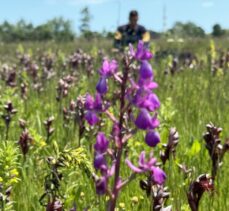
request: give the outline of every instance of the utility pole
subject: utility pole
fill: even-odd
[[[167,11],[166,4],[164,4],[163,7],[163,32],[167,31],[166,30],[167,24]]]

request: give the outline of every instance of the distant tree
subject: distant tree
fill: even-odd
[[[26,23],[26,21],[22,19],[20,20],[15,24],[13,33],[15,34],[12,35],[14,39],[14,41],[21,41],[28,40],[32,40],[33,38],[32,34],[34,29],[32,24],[30,23]]]
[[[75,35],[72,29],[71,22],[60,17],[61,18],[55,18],[47,22],[36,27],[34,27],[31,23],[27,23],[23,20],[18,21],[16,24],[11,24],[7,21],[3,22],[0,26],[0,40],[5,42],[24,41],[28,41],[28,40],[32,41],[36,40],[41,41],[49,40],[66,41],[70,41],[74,39]]]
[[[194,37],[204,37],[205,35],[205,31],[199,26],[198,26],[195,24],[191,22],[187,22],[189,23],[184,24],[183,29],[187,36]]]
[[[81,35],[82,35],[87,38],[91,38],[92,34],[90,29],[90,25],[91,17],[90,12],[88,7],[86,7],[82,9],[81,12],[81,18],[80,20],[81,24],[79,28],[80,28]]]
[[[204,37],[205,35],[205,31],[199,26],[198,26],[194,23],[190,22],[184,23],[180,22],[176,22],[172,29],[169,30],[169,33],[175,36],[182,37]]]
[[[46,24],[48,23],[37,26],[34,30],[33,34],[34,40],[42,41],[53,40],[54,38],[52,30],[50,24]]]
[[[212,36],[217,37],[223,36],[225,34],[225,30],[223,30],[220,24],[215,24],[213,27],[212,32]]]
[[[55,18],[51,20],[46,23],[47,28],[51,31],[52,37],[54,39],[59,41],[63,41],[72,40],[74,38],[74,34],[72,30],[71,23],[69,20],[65,20],[61,17],[59,18]]]
[[[106,37],[110,39],[114,39],[114,37],[115,33],[113,32],[107,32],[106,35]]]
[[[5,21],[1,24],[0,29],[0,38],[3,42],[4,41],[8,42],[13,40],[13,38],[14,26],[8,22],[6,21]]]

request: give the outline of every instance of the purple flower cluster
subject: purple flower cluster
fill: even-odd
[[[98,113],[102,112],[103,110],[102,99],[100,94],[96,93],[95,98],[93,97],[89,94],[86,95],[85,106],[86,113],[85,116],[86,121],[87,119],[88,124],[92,126],[98,123],[99,121]]]
[[[157,110],[160,106],[160,102],[156,94],[152,91],[158,87],[158,86],[154,79],[153,69],[149,61],[153,56],[149,50],[145,48],[143,42],[139,42],[136,52],[131,45],[130,48],[130,54],[125,56],[123,60],[124,70],[117,73],[118,66],[117,62],[113,60],[104,59],[102,66],[99,71],[100,79],[96,86],[96,91],[95,98],[88,94],[87,94],[84,106],[86,111],[85,116],[86,121],[91,125],[97,124],[100,120],[100,114],[103,112],[113,123],[113,127],[110,136],[110,140],[109,142],[104,133],[100,132],[97,133],[96,142],[94,145],[94,167],[99,176],[95,176],[96,193],[100,195],[107,194],[111,195],[108,204],[108,210],[115,211],[115,207],[120,190],[133,179],[136,173],[146,173],[152,177],[153,184],[161,185],[165,182],[166,176],[163,170],[162,170],[157,166],[155,157],[150,156],[149,160],[146,160],[144,151],[140,154],[138,166],[134,166],[127,158],[126,161],[127,165],[134,171],[129,178],[123,179],[120,174],[120,171],[124,154],[123,151],[129,138],[133,136],[136,132],[135,128],[128,128],[129,124],[133,119],[131,118],[135,110],[130,107],[136,107],[138,111],[138,116],[133,120],[138,129],[147,131],[145,138],[146,144],[151,147],[155,147],[160,141],[160,136],[156,129],[160,125],[157,115]],[[106,94],[108,90],[108,86],[107,82],[110,77],[113,77],[119,84],[117,92],[120,97],[114,100],[119,100],[118,106],[120,106],[118,111],[115,115],[108,110],[109,104],[105,105],[103,104],[108,100]],[[133,79],[135,75],[132,70],[132,66],[134,62],[140,64],[137,82]],[[114,178],[113,187],[108,187],[109,178],[113,176]],[[109,148],[109,144],[112,140],[111,148]],[[111,162],[107,161],[111,158]]]
[[[93,126],[99,122],[99,116],[98,114],[105,111],[108,107],[108,105],[104,106],[106,107],[104,108],[102,100],[102,95],[106,94],[108,90],[107,79],[113,75],[117,72],[118,66],[117,62],[114,60],[108,61],[110,60],[104,59],[102,66],[99,71],[100,77],[99,81],[96,86],[97,93],[95,94],[95,98],[93,97],[89,94],[86,95],[85,105],[86,115],[85,113],[85,118],[89,125]]]
[[[152,176],[152,181],[156,184],[162,185],[165,181],[166,179],[166,175],[163,170],[156,166],[156,159],[150,155],[150,157],[148,161],[146,161],[145,154],[144,150],[140,155],[139,157],[138,166],[134,166],[127,158],[126,161],[127,165],[136,173],[143,173],[150,172]]]
[[[157,83],[153,81],[154,77],[153,70],[151,65],[149,61],[153,56],[149,50],[145,48],[143,42],[139,42],[136,52],[131,45],[130,48],[130,53],[132,57],[140,63],[139,73],[139,77],[137,83],[133,80],[131,80],[132,87],[131,88],[135,95],[129,96],[130,101],[139,109],[138,115],[135,120],[135,124],[138,129],[145,130],[147,131],[145,138],[146,144],[151,147],[155,147],[160,141],[160,135],[155,129],[159,126],[160,122],[157,118],[156,110],[160,107],[160,102],[157,95],[152,91],[158,87]],[[138,166],[134,166],[127,158],[126,161],[127,165],[136,173],[143,173],[150,172],[154,184],[162,185],[166,179],[166,175],[163,170],[156,166],[156,159],[151,155],[149,160],[147,162],[145,157],[145,153],[144,151],[140,154],[139,159]],[[153,115],[150,113],[153,112]]]
[[[108,59],[104,59],[102,66],[99,71],[100,77],[99,81],[96,86],[97,92],[94,97],[87,93],[86,97],[84,107],[86,111],[85,118],[89,125],[94,126],[100,121],[99,114],[106,111],[109,106],[109,104],[104,105],[103,102],[102,96],[107,93],[108,90],[107,79],[113,75],[117,72],[118,65],[116,61],[114,60],[109,61]],[[94,168],[101,173],[101,177],[96,179],[96,191],[98,195],[106,194],[107,190],[108,179],[114,174],[114,163],[111,168],[109,168],[106,160],[107,152],[109,146],[109,142],[106,137],[104,133],[98,132],[96,139],[96,143],[94,145]]]
[[[94,158],[94,168],[101,173],[102,176],[96,181],[96,190],[97,194],[102,195],[106,193],[107,189],[107,185],[109,177],[110,177],[113,175],[114,171],[114,164],[109,170],[106,159],[107,151],[109,146],[109,142],[105,136],[105,134],[101,132],[100,131],[97,135],[96,142],[94,146],[95,155]]]
[[[97,92],[94,97],[87,93],[84,105],[86,111],[85,118],[90,126],[96,125],[99,121],[99,114],[106,111],[108,107],[103,105],[102,95],[106,94],[108,90],[107,79],[116,73],[118,66],[117,62],[114,60],[109,61],[106,58],[103,62],[102,66],[99,71],[100,77],[99,81],[96,86]],[[107,190],[108,180],[114,173],[114,163],[110,169],[109,169],[106,158],[109,142],[105,136],[105,134],[100,131],[97,135],[96,142],[94,145],[94,168],[101,173],[101,177],[97,178],[95,182],[96,187],[96,191],[98,195],[102,195],[106,194]]]
[[[149,60],[153,57],[151,53],[148,49],[144,48],[143,42],[139,42],[136,53],[131,45],[130,50],[131,54],[136,60],[140,62],[139,77],[137,84],[132,79],[132,86],[135,90],[135,94],[131,99],[132,103],[139,109],[138,115],[135,121],[135,125],[142,130],[146,130],[147,132],[145,139],[146,144],[151,147],[155,147],[160,141],[159,133],[154,130],[160,125],[158,118],[157,120],[157,115],[156,111],[160,106],[160,102],[157,95],[152,91],[159,86],[153,81],[154,77],[153,70]],[[150,112],[154,112],[153,117]]]
[[[137,60],[144,61],[144,60],[146,61],[151,59],[152,57],[153,59],[153,56],[151,52],[147,49],[145,48],[144,43],[143,41],[139,41],[136,52],[131,44],[130,47],[130,55]]]
[[[101,95],[106,94],[108,90],[107,79],[116,73],[118,68],[118,64],[116,60],[112,60],[110,61],[106,59],[103,62],[101,69],[99,71],[100,77],[99,81],[96,86],[96,88],[97,92],[101,94]]]

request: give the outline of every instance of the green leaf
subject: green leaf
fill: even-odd
[[[201,149],[201,145],[199,141],[198,140],[194,140],[194,141],[190,150],[189,153],[190,156],[193,156],[199,153]]]

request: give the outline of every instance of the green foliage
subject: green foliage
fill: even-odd
[[[176,110],[174,107],[172,100],[170,97],[168,97],[161,106],[160,109],[159,118],[161,122],[161,127],[172,127],[172,125],[173,119],[176,114],[177,111]]]
[[[29,133],[33,141],[32,144],[35,149],[35,152],[32,152],[36,155],[42,151],[42,149],[48,144],[45,142],[45,138],[44,138],[40,135],[39,135],[35,129],[29,128]]]
[[[212,36],[216,37],[220,37],[224,35],[225,35],[225,30],[223,29],[222,28],[220,24],[215,24],[212,29]]]
[[[90,30],[90,25],[91,17],[90,12],[88,7],[86,7],[82,9],[81,12],[81,20],[80,31],[82,35],[83,36],[87,38],[91,38],[92,34]]]
[[[49,201],[49,194],[54,195],[52,196],[57,197],[63,201],[66,207],[70,208],[82,194],[79,190],[86,186],[80,182],[83,178],[85,181],[86,175],[90,181],[92,178],[93,169],[90,161],[87,156],[85,149],[80,147],[75,149],[71,148],[66,148],[61,152],[59,152],[59,148],[57,143],[53,141],[53,146],[56,153],[57,153],[55,157],[49,157],[48,159],[49,169],[47,174],[45,177],[45,192],[41,198],[42,203],[47,196]]]
[[[170,34],[177,37],[202,37],[202,39],[205,35],[205,31],[202,28],[191,22],[184,23],[178,22],[173,26],[173,28],[169,30],[169,34]]]
[[[0,187],[0,193],[1,197],[0,202],[0,209],[3,210],[13,210],[13,201],[10,200],[11,196],[6,193],[12,190],[14,187],[16,183],[20,181],[18,169],[19,167],[18,159],[19,155],[18,147],[11,141],[7,143],[5,142],[1,142],[0,145]]]
[[[64,41],[72,41],[74,38],[74,33],[72,29],[71,23],[69,20],[65,20],[61,17],[59,18],[55,18],[51,20],[50,20],[46,23],[36,26],[35,25],[34,27],[32,23],[27,23],[23,20],[18,21],[16,24],[11,24],[7,21],[3,22],[0,26],[0,40],[6,42],[25,41],[45,41],[49,40]]]
[[[92,164],[89,160],[87,156],[87,154],[84,148],[80,147],[79,148],[73,149],[64,149],[63,152],[60,153],[58,157],[58,162],[61,163],[62,166],[68,168],[76,168],[74,167],[80,168],[77,170],[85,171],[90,176],[92,175],[93,171]]]
[[[199,154],[197,153],[199,153],[201,149],[201,145],[199,141],[198,140],[194,140],[194,141],[188,154],[191,156],[195,156]]]
[[[19,182],[18,173],[18,155],[19,157],[18,147],[11,141],[7,142],[9,143],[3,142],[1,143],[0,148],[0,170],[1,168],[0,177],[2,179],[0,179],[5,187],[7,188],[18,182]]]

